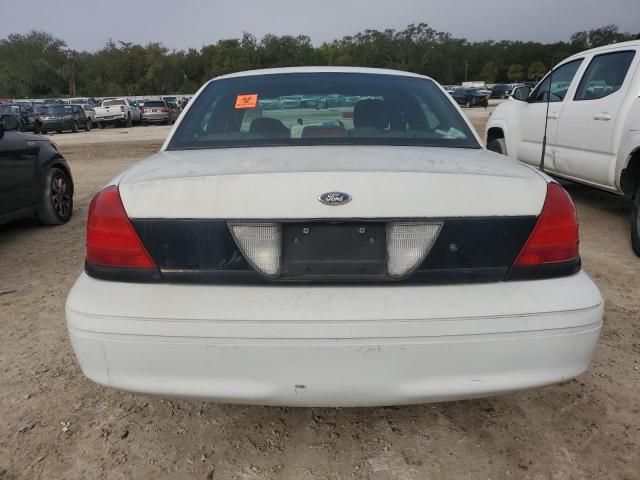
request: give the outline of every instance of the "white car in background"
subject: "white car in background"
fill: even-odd
[[[94,106],[91,104],[83,104],[81,105],[87,117],[90,121],[92,126],[96,124],[96,119]]]
[[[95,120],[99,128],[103,128],[107,125],[111,124],[126,127],[130,127],[135,123],[141,123],[141,112],[139,107],[133,102],[126,98],[115,98],[113,99],[107,99],[102,102],[101,106],[94,108],[95,116]]]
[[[553,175],[628,197],[633,201],[631,220],[631,243],[636,254],[640,255],[640,40],[602,47],[579,53],[561,62],[536,87],[530,94],[526,86],[515,90],[511,101],[499,105],[493,113],[487,125],[486,141],[488,149],[504,154],[536,167],[540,165],[546,118],[548,108],[547,145],[545,151],[544,170]]]
[[[86,267],[67,298],[66,315],[72,345],[85,376],[101,384],[135,392],[227,402],[278,405],[358,406],[418,403],[486,396],[564,381],[586,371],[602,325],[603,304],[600,292],[580,266],[576,212],[568,193],[541,172],[486,150],[457,105],[432,79],[404,72],[359,68],[315,67],[253,71],[219,77],[206,84],[189,104],[159,153],[121,173],[92,200],[88,217]],[[354,98],[353,104],[332,108],[262,109],[276,99],[329,95]]]

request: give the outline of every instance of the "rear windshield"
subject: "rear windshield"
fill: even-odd
[[[126,104],[124,100],[122,99],[117,99],[113,100],[106,100],[103,102],[103,106],[105,107],[110,106],[125,105]]]
[[[161,108],[166,106],[164,101],[146,101],[148,102],[144,102],[144,106],[147,107],[159,107]]]
[[[466,123],[448,98],[433,81],[421,78],[378,74],[336,73],[294,73],[230,78],[211,82],[193,104],[170,141],[169,149],[186,149],[243,146],[334,144],[346,145],[411,145],[480,148]]]

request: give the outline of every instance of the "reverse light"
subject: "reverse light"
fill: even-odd
[[[139,238],[126,213],[117,186],[109,186],[98,193],[90,203],[87,225],[87,238],[86,242],[87,252],[86,259],[88,263],[101,266],[114,267],[147,269],[156,268],[156,266]]]
[[[579,256],[579,245],[578,222],[575,206],[569,194],[558,183],[549,183],[547,187],[547,194],[543,208],[535,226],[513,266],[531,266],[576,260]]]
[[[442,226],[442,222],[429,222],[427,223],[391,223],[387,225],[387,251],[388,259],[387,270],[389,276],[397,278],[405,276],[413,270],[422,262],[429,252],[433,245]]]
[[[229,223],[228,225],[235,240],[242,253],[250,264],[263,275],[271,277],[277,277],[280,273],[280,260],[281,254],[282,232],[281,225],[276,223]]]

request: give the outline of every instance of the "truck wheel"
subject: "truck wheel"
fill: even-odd
[[[100,129],[104,129],[105,127],[104,122],[98,122],[98,128]]]
[[[87,119],[86,123],[85,124],[84,130],[86,131],[90,131],[92,127],[92,124],[90,119]]]
[[[488,142],[487,147],[488,150],[504,155],[507,155],[506,143],[504,138],[497,138]]]
[[[72,133],[77,133],[78,131],[78,125],[76,121],[75,120],[72,126]]]
[[[640,256],[640,184],[635,196],[633,202],[631,217],[631,238],[632,248],[636,255]]]
[[[132,120],[130,114],[127,117],[126,123],[126,127],[129,128],[132,126]]]
[[[47,173],[44,191],[37,212],[37,217],[40,222],[45,225],[58,225],[66,223],[70,220],[73,209],[73,185],[70,178],[65,171],[55,167],[51,167]]]

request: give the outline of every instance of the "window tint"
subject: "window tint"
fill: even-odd
[[[552,71],[538,86],[532,93],[530,97],[530,102],[547,102],[547,97],[550,91],[550,102],[559,102],[563,101],[574,77],[583,60],[584,59],[578,59],[563,65]],[[548,84],[551,80],[551,85]]]
[[[117,99],[113,100],[105,100],[103,103],[103,107],[112,106],[126,105],[125,101],[122,99]]]
[[[623,83],[635,54],[634,50],[600,55],[594,57],[585,72],[575,96],[575,100],[589,100],[603,98],[619,90]]]

